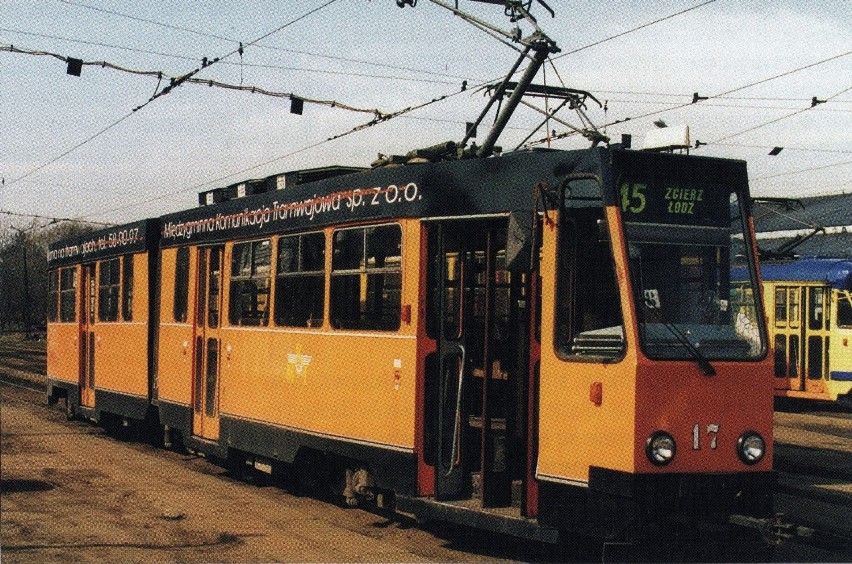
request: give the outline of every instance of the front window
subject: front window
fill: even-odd
[[[649,358],[672,359],[752,359],[762,357],[765,347],[754,286],[753,265],[739,269],[732,284],[732,255],[742,248],[746,235],[742,210],[735,193],[723,186],[694,184],[686,185],[655,178],[655,181],[624,181],[619,186],[620,202],[625,225],[630,266],[643,350]]]

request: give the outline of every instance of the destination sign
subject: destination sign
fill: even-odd
[[[625,181],[618,188],[618,201],[625,220],[635,222],[725,227],[730,226],[729,192],[721,187],[688,187],[673,185],[653,185],[648,183]]]

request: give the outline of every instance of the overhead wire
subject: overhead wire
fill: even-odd
[[[135,108],[130,112],[61,154],[29,171],[23,175],[10,181],[7,185],[11,185],[49,166],[100,136],[126,120],[139,110],[145,107],[160,97],[170,92],[172,88],[178,86],[201,70],[210,66],[209,64],[204,65],[187,73],[151,96],[148,101]],[[329,0],[323,4],[263,35],[247,44],[249,46],[276,33],[330,5],[338,0]],[[219,58],[213,60],[213,63],[228,57],[243,49],[242,44],[238,49],[234,50]]]
[[[255,47],[268,50],[288,52],[331,60],[360,64],[395,70],[400,70],[461,80],[467,77],[429,70],[359,59],[337,55],[332,55],[265,44],[257,43]],[[69,0],[56,0],[65,4],[84,8],[165,28],[193,34],[197,36],[216,39],[234,43],[240,43],[238,39],[213,33],[196,30],[191,28],[172,24],[103,8]]]
[[[481,91],[500,77],[486,81],[482,81],[477,85],[432,99],[426,102],[410,106],[389,114],[378,116],[370,121],[328,138],[284,155],[241,170],[219,178],[210,180],[179,191],[183,192],[197,189],[256,169],[325,144],[329,142],[386,122],[414,111],[454,97],[464,92]],[[658,23],[686,13],[716,1],[710,0],[699,5],[644,24],[577,49],[564,55],[578,52],[584,49],[604,43]],[[96,213],[107,214],[158,201],[173,196],[173,194],[165,194],[101,212],[95,212],[80,217],[88,217]]]
[[[852,50],[839,54],[762,79],[742,85],[732,89],[716,94],[703,97],[703,101],[719,98],[742,90],[796,73],[852,54]],[[601,127],[607,127],[622,123],[659,115],[663,113],[691,106],[697,103],[694,101],[677,104],[670,107],[641,114],[611,121]],[[555,139],[561,139],[577,134],[573,131],[559,133],[551,138]],[[541,144],[544,140],[538,140],[527,144],[530,145]],[[849,88],[831,97],[834,98],[849,90]],[[779,119],[784,119],[796,114],[791,114]],[[733,136],[734,135],[715,140],[719,141]],[[795,112],[800,113],[810,108]],[[741,134],[746,132],[741,132],[735,135]]]
[[[790,171],[763,176],[750,178],[750,181],[766,180],[778,177],[808,172],[852,164],[852,160],[842,162],[834,163]]]
[[[116,224],[111,223],[78,219],[66,217],[57,217],[28,213],[16,212],[8,210],[0,210],[0,214],[9,216],[45,220],[50,222],[50,224],[54,224],[62,222],[79,222],[102,226],[111,226]]]
[[[811,106],[800,109],[793,112],[760,124],[748,128],[741,131],[724,136],[715,140],[716,142],[733,138],[756,130],[789,118],[811,110],[816,106],[811,104]],[[834,98],[852,90],[852,85],[827,98],[826,101]]]
[[[251,85],[236,85],[210,79],[186,78],[186,83],[254,93],[272,97],[285,98],[292,98],[295,94],[291,92],[274,91]],[[82,66],[95,66],[137,75],[153,77],[161,80],[165,78],[171,79],[178,78],[162,71],[154,70],[144,70],[132,69],[104,61],[81,61]],[[380,110],[373,108],[360,108],[334,100],[324,100],[298,95],[297,97],[305,102],[333,107],[361,113],[382,114]],[[10,45],[8,46],[0,46],[0,51],[10,51],[16,53],[45,56],[51,56],[67,63],[67,57],[56,53],[43,51],[26,50]]]

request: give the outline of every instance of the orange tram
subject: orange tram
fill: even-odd
[[[403,512],[549,542],[567,538],[597,538],[610,554],[675,554],[693,544],[760,540],[758,532],[728,524],[735,515],[770,518],[776,481],[772,468],[773,370],[762,307],[745,162],[625,149],[615,147],[572,151],[534,150],[496,156],[361,170],[331,168],[283,174],[201,194],[202,206],[56,243],[49,250],[51,306],[48,334],[48,401],[65,400],[70,414],[103,422],[160,429],[166,441],[232,464],[291,472],[304,487],[332,482],[350,505],[372,501]],[[747,271],[746,282],[731,282],[732,262]],[[716,547],[703,559],[721,556]]]

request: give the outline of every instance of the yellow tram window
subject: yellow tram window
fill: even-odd
[[[801,300],[800,298],[802,289],[800,288],[789,288],[789,314],[788,316],[790,327],[799,327],[801,316],[800,306]]]
[[[67,267],[60,270],[60,303],[59,310],[60,321],[65,322],[72,322],[76,321],[76,298],[77,272],[75,267]]]
[[[175,270],[174,301],[173,313],[175,322],[187,322],[188,305],[190,253],[189,247],[180,247],[177,251]]]
[[[844,328],[852,328],[852,294],[848,291],[843,291],[838,295],[837,314],[837,326]]]
[[[321,326],[324,310],[325,274],[325,234],[320,232],[281,237],[278,246],[277,268],[274,318],[277,326],[316,327]]]
[[[774,376],[781,378],[787,378],[787,369],[786,346],[787,336],[784,334],[776,334],[774,344]]]
[[[120,284],[119,277],[120,266],[118,258],[102,261],[99,266],[98,312],[98,320],[108,322],[118,320],[119,298],[119,288]]]
[[[824,328],[825,298],[824,288],[820,287],[811,287],[809,290],[809,308],[808,325],[809,329],[819,330]]]
[[[401,229],[399,225],[385,225],[365,228],[342,229],[334,232],[332,255],[331,300],[330,304],[332,325],[336,328],[347,329],[398,330],[400,326],[401,314]]]
[[[228,319],[231,325],[246,325],[263,326],[267,325],[269,317],[270,278],[271,272],[271,240],[263,240],[234,244],[232,254],[229,311]]]
[[[122,259],[122,285],[121,289],[122,297],[122,319],[125,321],[132,321],[133,317],[133,308],[134,268],[134,255],[125,255]]]
[[[775,326],[785,326],[787,321],[787,289],[783,287],[777,287],[775,290]]]

